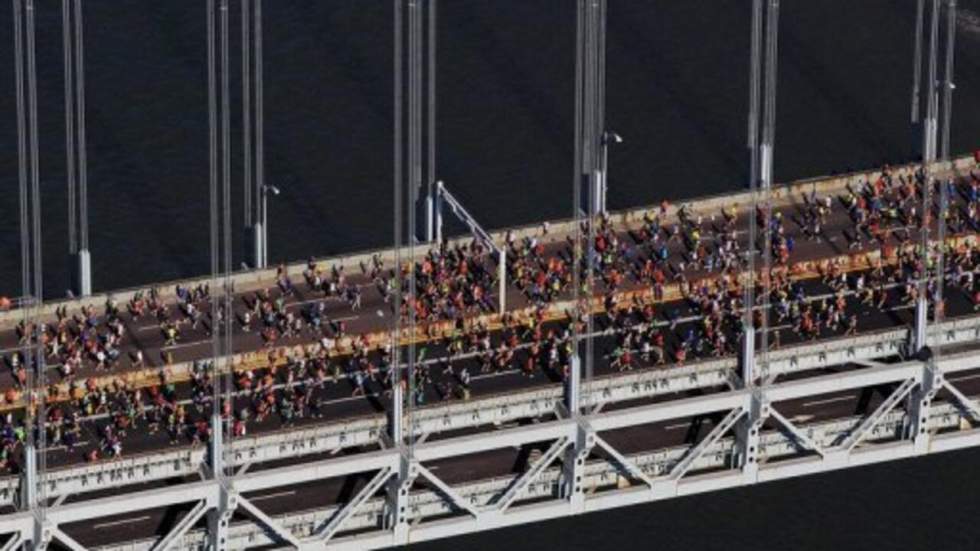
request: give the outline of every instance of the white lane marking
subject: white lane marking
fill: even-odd
[[[268,499],[272,499],[296,494],[296,491],[285,491],[281,492],[264,495],[249,498],[252,501],[256,501]]]
[[[169,351],[189,347],[212,343],[211,338],[206,340],[189,342],[168,346],[163,347],[159,350],[164,351]]]
[[[47,452],[58,450],[66,450],[68,446],[62,445],[54,446],[46,448]],[[91,442],[87,441],[80,441],[75,443],[75,447],[79,447],[88,445]]]
[[[799,414],[801,415],[796,415],[790,418],[789,420],[794,423],[801,423],[806,422],[815,418],[815,415],[803,414]]]
[[[856,396],[850,395],[847,396],[839,397],[802,403],[802,407],[806,408],[809,407],[813,407],[837,402],[848,401],[854,400]]]
[[[946,380],[952,382],[956,382],[970,380],[980,378],[980,374],[974,374],[970,375],[956,377],[951,377]]]
[[[140,522],[151,519],[150,515],[145,516],[137,517],[127,519],[123,519],[116,521],[102,523],[94,525],[94,529],[99,529],[111,527],[120,525],[124,524]]]
[[[692,423],[688,422],[686,423],[681,423],[670,425],[665,426],[663,430],[673,430],[686,429],[690,427]]]

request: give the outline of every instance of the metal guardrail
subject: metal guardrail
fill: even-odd
[[[386,429],[386,416],[376,416],[233,439],[229,444],[229,463],[234,466],[298,457],[377,442]],[[205,459],[204,447],[148,453],[101,463],[48,470],[46,494],[51,497],[154,481],[196,473]],[[582,403],[590,406],[654,397],[660,395],[727,384],[738,362],[734,357],[693,363],[686,366],[607,375],[583,384]],[[412,420],[412,430],[419,435],[512,421],[554,413],[563,399],[563,388],[555,384],[551,387],[417,409]],[[783,374],[900,354],[908,337],[908,329],[892,329],[864,335],[784,348],[770,352],[770,374]],[[980,321],[979,317],[947,321],[930,331],[930,344],[947,346],[980,340]],[[19,483],[16,477],[0,478],[0,505],[13,503]]]

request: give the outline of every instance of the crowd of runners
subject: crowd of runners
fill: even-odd
[[[805,195],[793,210],[748,212],[734,203],[711,213],[663,204],[628,231],[617,231],[607,215],[579,227],[582,241],[553,239],[546,226],[538,236],[505,235],[509,285],[523,297],[524,304],[500,317],[492,331],[488,315],[496,310],[496,256],[478,240],[465,245],[440,244],[416,262],[391,267],[376,255],[352,276],[339,267],[325,269],[311,258],[298,283],[280,266],[275,286],[237,297],[230,310],[213,306],[210,286],[175,289],[175,300],[147,290],[123,305],[109,300],[102,309],[88,306],[75,313],[60,307],[50,322],[15,327],[20,346],[40,341],[48,369],[48,382],[69,388],[66,400],[52,387],[46,410],[47,443],[91,461],[123,455],[128,433],[159,434],[173,445],[208,441],[214,390],[210,364],[198,360],[190,370],[190,392],[166,369],[176,348],[192,335],[209,340],[215,328],[231,324],[236,335],[255,334],[275,367],[248,369],[238,365],[228,377],[233,394],[220,408],[235,437],[245,436],[257,424],[274,423],[286,427],[303,419],[324,417],[329,396],[360,396],[383,402],[399,383],[412,404],[469,398],[476,379],[505,372],[557,382],[568,377],[576,335],[591,329],[599,333],[599,362],[621,371],[650,365],[675,364],[736,353],[742,338],[745,288],[739,275],[747,264],[745,232],[754,223],[759,247],[771,260],[771,272],[756,279],[756,303],[768,303],[768,345],[858,332],[863,312],[906,307],[915,303],[923,270],[935,272],[938,255],[921,255],[920,230],[935,219],[944,185],[950,201],[945,221],[948,234],[977,233],[980,222],[980,172],[959,181],[935,181],[929,189],[934,207],[923,212],[924,176],[895,173],[886,167],[880,178],[851,187],[838,196]],[[346,322],[357,317],[368,300],[374,300],[364,317],[383,316],[388,324],[397,317],[402,326],[417,325],[429,338],[416,349],[414,384],[394,376],[392,341],[353,332]],[[976,283],[980,250],[966,241],[945,251],[945,296],[959,291],[980,307],[980,289]],[[826,242],[871,259],[867,270],[852,273],[835,263],[815,263],[819,276],[806,282],[794,277],[794,251]],[[15,451],[26,437],[22,417],[9,412],[0,423],[0,468],[13,468]],[[32,363],[15,348],[2,359],[14,382],[3,398],[11,404],[31,382]],[[159,356],[145,357],[133,329],[149,320],[160,332]],[[154,384],[137,387],[105,375],[142,368],[158,370]],[[926,288],[939,314],[944,308],[935,278]],[[308,344],[303,354],[284,355],[279,344]],[[588,320],[589,295],[602,302],[602,313]],[[755,309],[755,330],[763,324],[763,310]]]

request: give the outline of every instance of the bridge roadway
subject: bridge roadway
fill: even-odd
[[[349,396],[351,388],[347,383],[326,387],[320,397],[324,401],[323,419],[303,419],[299,424],[328,422],[366,415],[386,410],[386,400],[379,395],[363,398]],[[550,380],[539,372],[537,379],[530,380],[513,370],[505,372],[475,375],[472,387],[474,397],[501,393],[518,388],[530,388],[557,382],[553,376]],[[820,244],[801,239],[798,253],[805,258],[817,258],[823,251],[843,252],[841,232],[850,226],[839,205],[835,209],[834,223],[828,225],[827,233],[831,238]],[[861,323],[861,330],[870,330],[907,323],[910,319],[908,306],[893,301],[886,310],[864,312]],[[359,332],[358,324],[363,323],[366,330],[383,329],[386,322],[381,316],[372,315],[385,310],[371,306],[384,306],[383,301],[372,287],[365,295],[364,315],[352,316],[350,332]],[[162,339],[157,326],[147,320],[128,320],[129,314],[122,314],[127,319],[134,345],[143,347],[145,356],[149,359],[153,348],[146,343],[153,338]],[[141,434],[128,436],[124,443],[125,455],[167,446],[169,440],[162,432],[155,435]],[[178,359],[200,357],[198,353],[208,354],[210,340],[201,334],[171,350]],[[48,466],[54,467],[80,461],[81,453],[68,454],[63,448],[56,448],[49,451]],[[98,446],[98,428],[88,425],[79,449],[83,450]],[[252,434],[278,430],[278,419],[271,418],[261,423],[251,423],[249,429]],[[236,349],[258,339],[257,335],[238,332],[236,336]],[[810,294],[827,293],[831,290],[823,286],[817,281],[811,280],[806,283]],[[969,305],[962,300],[951,305],[950,314],[969,312]],[[600,359],[597,363],[596,375],[603,375],[610,371],[609,363]],[[331,307],[337,317],[345,313],[352,314],[346,306],[335,302]],[[190,395],[190,386],[184,383],[178,386],[178,395],[186,400]],[[674,301],[663,306],[660,311],[683,310],[683,304]],[[440,383],[452,380],[435,369],[432,377]],[[289,298],[294,307],[304,302],[317,299],[305,299],[300,291],[299,297]],[[600,340],[599,352],[609,352],[610,338]],[[564,244],[559,237],[550,249],[555,255]],[[798,206],[783,207],[784,216],[791,217]],[[783,331],[786,344],[792,343],[796,339],[792,333]],[[437,344],[430,347],[435,357],[441,355],[443,349]],[[16,337],[8,330],[1,335],[9,341]],[[429,392],[429,400],[439,399],[433,392]],[[511,289],[512,301],[517,295],[516,289]],[[741,227],[748,223],[742,216]],[[243,296],[237,297],[237,303],[241,303]],[[675,343],[668,340],[668,349]],[[298,291],[305,286],[297,283]],[[671,340],[677,337],[669,333]],[[372,299],[377,304],[368,304]]]
[[[123,374],[133,369],[132,363],[137,350],[142,350],[145,364],[151,368],[165,365],[165,352],[175,363],[207,358],[211,355],[210,341],[206,332],[206,321],[196,330],[184,325],[177,345],[166,347],[164,336],[158,324],[149,315],[137,320],[125,313],[121,316],[126,329],[118,365],[109,371],[97,371],[93,362],[88,361],[77,374],[77,378],[110,374]],[[348,334],[353,335],[391,330],[391,306],[385,303],[377,288],[367,276],[348,267],[348,280],[359,285],[363,291],[362,308],[355,312],[344,302],[335,298],[324,299],[321,293],[310,291],[297,269],[290,274],[296,290],[295,296],[285,297],[285,304],[294,311],[321,300],[326,300],[325,320],[346,322]],[[862,249],[849,250],[843,231],[853,231],[853,226],[842,206],[836,200],[832,215],[823,228],[829,238],[819,243],[803,238],[798,223],[801,210],[802,197],[785,195],[773,206],[789,221],[786,232],[796,240],[796,249],[791,258],[794,263],[874,250],[866,240]],[[260,324],[255,322],[250,333],[235,325],[233,352],[238,353],[263,349],[263,342],[255,328]],[[18,349],[19,343],[12,325],[0,326],[0,354],[9,355]],[[546,245],[545,257],[568,253],[567,234],[561,234],[541,239]],[[507,286],[508,311],[529,306],[527,299],[512,285]],[[742,248],[746,245],[747,214],[742,207],[737,224]],[[670,243],[672,265],[676,266],[686,248],[681,242]],[[252,293],[237,293],[234,299],[234,309],[240,314],[246,307],[245,298],[251,298]],[[0,390],[14,385],[11,370],[1,370],[0,375]],[[284,340],[281,344],[298,344],[312,341],[310,334]],[[633,241],[627,231],[638,227],[635,222],[627,227],[619,227],[619,239]],[[694,210],[709,217],[721,218],[720,206],[707,211]],[[709,274],[687,269],[686,275],[693,281]],[[627,278],[625,290],[635,290],[640,286]],[[56,363],[50,366],[52,380],[59,380]],[[275,299],[280,292],[269,282],[270,292]],[[171,308],[171,319],[176,320],[184,317]],[[669,228],[675,218],[671,216],[664,228]],[[843,187],[836,186],[834,192],[843,192]],[[329,266],[321,264],[322,268],[329,274]],[[69,305],[71,315],[78,312]],[[600,281],[596,292],[603,290]],[[126,304],[119,304],[124,311]],[[961,174],[973,167],[969,166]]]
[[[309,417],[298,420],[297,426],[347,420],[387,411],[389,402],[378,383],[367,382],[369,397],[351,396],[353,385],[348,381],[342,381],[337,384],[328,384],[317,394],[323,402],[322,411],[323,417],[319,419]],[[470,393],[473,399],[504,393],[518,389],[532,389],[556,384],[561,381],[548,373],[539,372],[531,380],[514,368],[503,372],[480,373],[476,360],[454,362],[468,366],[473,374]],[[893,296],[885,309],[872,308],[864,311],[860,322],[863,330],[870,331],[912,323],[913,310]],[[143,430],[131,431],[124,441],[124,456],[169,447],[169,439],[164,430],[152,435]],[[52,468],[82,461],[82,450],[99,445],[99,431],[95,426],[87,425],[85,438],[75,452],[70,455],[62,446],[52,449],[48,457],[48,467]],[[596,349],[600,356],[595,363],[595,376],[610,375],[617,372],[604,357],[613,348],[612,337],[597,339]],[[271,415],[262,422],[249,422],[249,434],[259,434],[282,429],[279,416]],[[950,298],[950,316],[962,315],[972,311],[972,306],[962,293],[954,292]],[[443,373],[441,369],[432,369],[434,382],[459,384],[455,376]],[[799,336],[783,326],[783,343],[787,346],[800,342]],[[184,400],[190,400],[192,386],[187,383],[177,385],[178,396]],[[817,280],[811,280],[808,286],[813,294],[831,292]],[[442,345],[430,346],[431,356],[440,357],[446,351]],[[439,398],[430,386],[427,395],[429,403],[440,402]],[[667,342],[669,348],[677,343],[678,335],[672,332]],[[249,403],[249,398],[241,397],[236,405],[242,408]],[[681,309],[686,306],[681,302],[668,303],[671,308]],[[698,322],[692,321],[678,325],[681,331]],[[101,419],[96,425],[101,426],[109,422]],[[834,333],[824,330],[828,337]],[[852,305],[858,301],[851,299]]]

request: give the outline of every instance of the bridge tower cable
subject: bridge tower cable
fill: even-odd
[[[750,194],[752,198],[748,214],[748,229],[749,243],[746,253],[743,301],[741,367],[741,380],[744,386],[752,391],[743,407],[748,415],[737,424],[738,460],[745,478],[754,480],[758,472],[758,452],[759,434],[769,411],[764,389],[770,380],[768,372],[769,329],[769,313],[771,297],[772,261],[772,202],[771,197],[777,89],[779,0],[754,0],[752,7],[752,24],[749,68],[750,80],[748,131],[748,147],[750,154]],[[758,242],[758,228],[761,224],[763,241],[760,248]],[[758,328],[755,319],[757,309],[759,313]],[[761,265],[756,260],[756,255],[761,256]],[[757,332],[759,337],[758,347],[755,340]]]
[[[916,30],[913,57],[913,84],[911,98],[911,121],[913,126],[919,124],[921,96],[922,58],[925,4],[926,0],[917,0],[917,7],[915,28]]]
[[[268,267],[268,194],[277,195],[279,190],[274,186],[266,186],[264,175],[264,117],[262,19],[261,0],[242,0],[241,7],[242,59],[243,167],[243,203],[245,235],[245,254],[248,264],[260,269]]]
[[[206,369],[211,385],[211,409],[209,451],[210,478],[217,481],[217,494],[206,508],[208,528],[208,543],[210,550],[226,549],[227,530],[237,502],[230,470],[227,464],[227,451],[230,419],[225,416],[225,403],[229,396],[234,312],[232,306],[232,229],[231,218],[230,113],[229,0],[207,0],[207,26],[209,149],[210,251],[211,275],[209,287],[210,325],[212,357],[208,365],[197,366],[196,369]]]
[[[252,126],[253,113],[251,105],[251,100],[253,92],[251,70],[251,50],[253,46],[251,35],[250,0],[241,0],[241,45],[242,67],[243,157],[243,197],[244,225],[247,232],[253,223],[252,193],[253,189]]]
[[[427,32],[427,42],[425,46],[427,53],[427,65],[425,73],[427,78],[427,109],[426,118],[427,158],[425,178],[426,192],[425,208],[426,212],[426,218],[425,241],[431,243],[435,237],[436,204],[438,191],[436,158],[437,132],[437,27],[437,0],[427,0],[426,5],[428,13]]]
[[[564,409],[577,425],[574,437],[563,451],[561,493],[574,511],[583,511],[586,503],[583,482],[585,462],[598,437],[588,421],[581,394],[582,385],[591,378],[594,368],[593,314],[596,264],[595,235],[603,213],[600,201],[601,144],[604,104],[600,89],[606,80],[600,75],[604,68],[604,35],[606,8],[606,0],[579,0],[577,4],[576,29],[574,171],[572,189],[574,229],[571,267],[574,305],[565,381]]]
[[[31,548],[45,547],[51,536],[46,517],[45,479],[46,463],[45,347],[40,336],[40,312],[43,300],[40,181],[39,177],[35,8],[33,0],[13,0],[15,52],[15,81],[17,109],[18,149],[18,173],[20,197],[20,229],[21,243],[24,341],[20,351],[26,368],[24,429],[26,434],[24,445],[24,466],[21,483],[20,508],[32,514],[34,527]]]
[[[74,61],[72,31],[72,0],[62,0],[62,21],[64,64],[65,96],[66,158],[66,173],[68,214],[69,262],[74,263],[78,251],[77,204],[75,145],[74,110]],[[76,269],[73,265],[71,271]]]
[[[919,351],[926,346],[929,303],[928,298],[929,288],[926,276],[930,246],[930,226],[929,221],[932,210],[932,185],[934,165],[936,160],[938,104],[937,78],[938,66],[939,18],[940,0],[930,0],[930,25],[928,59],[926,82],[926,113],[923,121],[921,182],[922,188],[920,242],[919,257],[921,265],[917,290],[914,333],[912,345],[915,352]]]
[[[65,89],[66,172],[68,210],[69,257],[72,291],[79,296],[89,296],[92,291],[91,251],[89,245],[88,212],[87,161],[84,67],[84,43],[82,5],[81,0],[62,0],[62,19]]]
[[[79,275],[78,288],[82,297],[92,294],[92,280],[91,251],[89,241],[88,189],[87,168],[87,149],[84,50],[83,17],[82,0],[75,0],[74,7],[75,47],[74,51],[75,61],[75,88],[76,108],[75,113],[77,121],[75,127],[77,134],[77,159],[79,243],[78,260],[79,264],[78,271]]]
[[[939,348],[928,347],[929,319],[929,304],[932,304],[932,322],[937,325],[944,320],[945,306],[944,290],[946,274],[945,260],[950,186],[954,185],[955,175],[943,180],[937,172],[954,169],[946,164],[949,160],[949,147],[952,101],[956,20],[956,0],[931,0],[929,5],[930,27],[926,93],[926,114],[923,122],[921,182],[922,187],[920,263],[915,319],[911,350],[923,364],[917,387],[908,397],[908,436],[913,439],[916,451],[920,453],[928,452],[932,439],[929,423],[931,404],[938,391],[947,384],[939,368]],[[939,80],[939,58],[940,48],[944,48],[943,81]],[[938,210],[932,196],[934,187],[938,187],[939,199]],[[936,242],[931,241],[931,226],[934,218],[936,225]],[[941,45],[941,34],[945,32],[945,44]],[[942,15],[943,6],[946,10],[944,22]],[[940,85],[944,91],[940,98]]]
[[[254,34],[254,105],[255,112],[254,135],[254,186],[253,194],[254,201],[259,203],[261,218],[261,248],[262,268],[266,267],[268,260],[268,215],[267,192],[270,188],[265,184],[264,128],[264,65],[262,0],[255,0],[255,11],[253,20]]]
[[[941,125],[940,158],[944,164],[950,162],[950,143],[952,112],[952,96],[955,85],[953,79],[957,4],[956,0],[947,0],[945,60],[943,76],[942,118]],[[938,247],[936,265],[937,276],[935,292],[934,323],[942,323],[945,312],[944,289],[946,278],[945,274],[946,260],[946,240],[949,211],[949,195],[956,180],[951,176],[949,180],[940,182],[939,216],[937,222],[937,237]]]

